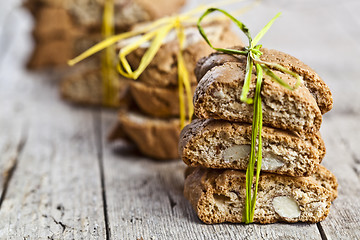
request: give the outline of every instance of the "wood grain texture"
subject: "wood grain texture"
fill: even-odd
[[[54,80],[50,75],[32,75],[23,71],[18,71],[14,74],[14,68],[10,67],[2,72],[2,78],[6,80],[0,82],[0,90],[2,106],[0,112],[0,123],[13,122],[13,126],[2,125],[7,128],[5,134],[0,134],[0,142],[8,141],[9,136],[14,134],[24,126],[28,135],[26,143],[21,154],[17,159],[16,169],[9,180],[6,192],[0,210],[0,239],[105,239],[105,223],[104,219],[100,172],[98,165],[94,126],[94,110],[80,109],[69,106],[58,100],[57,89],[47,83]],[[5,81],[11,76],[11,82]],[[18,120],[22,120],[23,124],[18,124]],[[1,146],[6,149],[6,145]]]
[[[322,222],[321,225],[328,239],[359,239],[360,235],[360,225],[359,221],[360,211],[360,171],[359,173],[360,166],[358,146],[360,142],[360,126],[358,122],[358,118],[350,116],[338,116],[327,119],[323,125],[323,137],[327,147],[327,155],[322,163],[327,167],[337,176],[339,184],[339,196],[333,203],[329,217]]]
[[[0,118],[0,133],[4,133],[0,139],[0,208],[6,192],[7,188],[10,179],[16,167],[18,159],[22,150],[26,140],[26,136],[22,132],[21,123],[17,122],[18,128],[14,128],[14,120],[5,118]],[[1,108],[0,111],[0,116],[8,116],[9,114],[8,109]],[[11,129],[11,131],[8,130]]]

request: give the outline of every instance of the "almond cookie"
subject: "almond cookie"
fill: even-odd
[[[138,80],[145,83],[149,86],[166,88],[171,87],[176,88],[178,84],[177,55],[179,51],[179,43],[177,37],[176,31],[172,30],[164,40],[164,42],[151,62],[140,76]],[[184,32],[186,36],[185,46],[182,52],[189,75],[189,79],[192,85],[196,85],[197,83],[195,75],[193,71],[199,59],[209,54],[213,51],[203,39],[194,25],[185,27]],[[215,46],[231,46],[235,44],[241,44],[241,40],[231,31],[229,21],[218,21],[203,28],[212,40],[215,42]],[[127,57],[129,63],[133,69],[138,68],[141,59],[151,43],[147,42],[131,53]],[[119,50],[122,47],[138,38],[139,37],[135,37],[118,42]]]
[[[251,146],[251,124],[243,123],[237,123],[220,120],[208,119],[196,119],[183,129],[180,136],[179,149],[180,156],[187,165],[192,166],[199,166],[208,168],[227,169],[236,169],[245,170],[247,169]],[[310,176],[318,167],[325,154],[325,146],[323,140],[318,132],[309,136],[300,136],[295,133],[267,127],[263,127],[262,132],[262,171],[293,176]]]
[[[63,40],[54,40],[41,43],[37,42],[37,44],[31,54],[29,62],[27,63],[27,67],[31,69],[38,69],[52,67],[56,66],[59,67],[67,67],[66,62],[74,56],[73,45],[73,40]]]
[[[151,1],[137,0],[114,0],[114,24],[118,30],[122,31],[127,30],[133,25],[140,22],[149,21],[168,15],[170,15],[178,11],[184,4],[186,0],[174,0],[170,1],[166,0],[155,0]],[[40,8],[58,8],[65,9],[71,18],[74,26],[83,27],[92,30],[97,31],[101,29],[103,10],[105,0],[27,0],[25,5],[35,16]]]
[[[254,222],[264,224],[278,222],[309,222],[314,223],[324,220],[328,214],[333,195],[330,191],[323,187],[312,177],[291,177],[267,173],[263,173],[260,177],[255,210],[254,215]],[[239,223],[243,222],[243,214],[245,201],[246,181],[245,172],[234,170],[217,170],[197,168],[186,178],[184,193],[197,213],[200,220],[208,224],[220,223],[225,222]]]
[[[113,86],[116,93],[112,102],[107,102],[103,101],[103,90],[102,83],[101,70],[97,67],[91,66],[91,64],[85,64],[85,66],[79,66],[80,68],[75,69],[62,80],[60,87],[60,93],[63,98],[73,103],[83,105],[105,106],[110,107],[116,108],[128,105],[131,100],[131,97],[129,91],[129,84],[130,80],[125,79],[120,76],[119,75],[116,84]]]
[[[67,61],[91,47],[93,44],[82,47],[80,52],[76,46],[78,38],[91,38],[91,35],[101,35],[101,28],[103,20],[103,11],[105,0],[27,0],[25,5],[30,11],[34,17],[35,23],[33,34],[35,42],[35,48],[27,65],[31,69],[41,69],[51,67],[67,67]],[[155,0],[151,1],[137,0],[114,0],[114,21],[115,29],[117,33],[129,30],[136,23],[154,20],[161,17],[172,14],[178,11],[185,2],[185,0],[175,0],[171,1],[165,0]],[[101,36],[96,42],[102,40]]]
[[[260,58],[264,61],[275,63],[279,64],[292,71],[298,74],[302,77],[304,81],[304,85],[308,88],[310,92],[315,99],[319,108],[323,114],[331,110],[333,105],[332,95],[329,88],[315,71],[305,64],[296,58],[292,56],[282,52],[272,49],[260,48],[263,53]],[[209,56],[200,59],[195,70],[196,76],[198,81],[213,67],[222,65],[227,62],[240,62],[239,58],[236,56],[218,52],[210,54]],[[243,49],[240,47],[233,47],[233,49]]]
[[[52,40],[67,39],[71,39],[86,35],[84,29],[78,29],[74,26],[70,15],[66,9],[62,8],[55,8],[43,7],[38,9],[35,16],[35,21],[36,25],[33,31],[33,35],[38,42],[43,42]]]
[[[179,158],[178,155],[177,149],[180,132],[180,120],[177,118],[169,118],[165,119],[159,118],[153,118],[134,112],[121,111],[119,114],[119,122],[114,130],[117,131],[110,134],[113,141],[115,136],[125,136],[133,142],[137,146],[141,153],[154,159],[165,160],[175,159]]]
[[[244,103],[240,99],[245,76],[246,60],[246,56],[238,56],[239,62],[227,62],[222,65],[214,67],[205,74],[200,81],[196,89],[194,96],[194,101],[195,115],[199,118],[209,118],[222,119],[231,121],[252,123],[253,113],[253,105]],[[271,77],[264,74],[261,92],[263,113],[263,125],[307,134],[318,132],[322,121],[322,115],[315,100],[307,88],[302,84],[294,91],[289,90],[275,82]],[[291,86],[295,85],[296,79],[290,75],[274,70],[275,73]],[[254,95],[256,76],[253,71],[248,97],[253,98]]]
[[[156,117],[177,117],[180,115],[179,98],[178,88],[160,88],[148,86],[145,84],[137,81],[133,81],[130,86],[131,94],[141,111],[151,116]],[[187,104],[185,90],[184,95],[186,112],[187,114]],[[194,93],[196,86],[192,86],[192,94]]]

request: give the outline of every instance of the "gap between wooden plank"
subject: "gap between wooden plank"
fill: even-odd
[[[333,203],[330,209],[330,214],[320,225],[326,235],[327,239],[358,239],[360,235],[360,227],[358,219],[360,212],[360,204],[358,200],[360,196],[360,191],[359,184],[360,180],[357,173],[354,168],[357,163],[356,161],[359,157],[356,150],[360,142],[360,137],[358,134],[360,128],[357,117],[345,116],[338,114],[326,119],[323,124],[322,133],[327,149],[327,153],[323,162],[326,167],[334,173],[338,180],[339,186],[339,196]]]
[[[16,169],[18,161],[24,148],[26,144],[27,138],[27,130],[23,130],[21,136],[21,137],[16,147],[16,151],[15,155],[11,161],[11,165],[6,169],[5,168],[5,172],[2,172],[4,180],[3,178],[3,182],[2,191],[0,198],[0,210],[2,205],[2,204],[6,196],[7,190],[12,177],[14,172]]]
[[[11,140],[13,135],[19,136],[23,120],[29,123],[27,138],[16,137],[22,139],[27,139],[26,144],[18,144],[21,155],[17,154],[17,163],[16,168],[7,184],[6,193],[3,198],[0,211],[0,238],[17,239],[42,239],[46,238],[67,239],[105,239],[105,221],[103,213],[103,204],[101,191],[100,174],[96,149],[96,138],[94,132],[93,111],[67,105],[59,100],[57,89],[50,85],[49,81],[53,80],[50,75],[33,75],[19,70],[11,65],[7,70],[5,79],[11,79],[6,82],[0,82],[0,100],[1,104],[0,113],[1,135],[0,140],[4,139],[7,143],[9,136],[15,149],[18,140]]]
[[[96,139],[96,143],[98,159],[98,163],[100,171],[100,178],[102,191],[103,209],[105,224],[105,226],[106,240],[110,240],[111,238],[111,233],[109,228],[109,224],[107,207],[106,192],[105,179],[104,170],[103,157],[102,136],[102,127],[101,108],[99,109],[93,113],[94,129]]]
[[[2,205],[0,213],[0,236],[7,236],[11,239],[26,237],[30,239],[39,239],[50,237],[68,239],[72,236],[76,239],[83,237],[87,239],[105,239],[105,221],[103,215],[103,207],[101,191],[100,172],[97,162],[95,139],[93,128],[92,113],[84,114],[72,112],[75,117],[71,117],[64,111],[57,109],[62,119],[57,121],[52,117],[38,114],[42,111],[37,111],[32,115],[40,115],[39,119],[45,118],[49,120],[39,123],[33,122],[27,144],[22,153],[15,171],[7,189],[7,193]],[[51,126],[52,122],[60,123]],[[64,129],[65,124],[70,129]]]
[[[321,227],[321,222],[317,223],[316,224],[318,229],[321,236],[322,240],[328,240],[328,239],[324,230],[322,226]]]

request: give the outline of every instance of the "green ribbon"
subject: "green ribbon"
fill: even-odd
[[[197,25],[199,32],[210,47],[217,51],[229,54],[239,55],[243,55],[247,57],[246,70],[244,83],[242,89],[240,100],[248,104],[253,104],[253,116],[251,142],[251,151],[246,173],[246,194],[243,221],[247,224],[253,222],[254,213],[255,209],[257,192],[262,160],[262,140],[261,135],[263,122],[262,121],[261,87],[263,78],[263,74],[270,76],[273,80],[282,86],[290,90],[295,90],[302,82],[302,78],[297,74],[276,63],[266,62],[259,59],[262,54],[260,49],[263,45],[257,45],[260,40],[270,28],[273,23],[282,13],[279,13],[267,23],[263,29],[252,39],[249,29],[240,21],[222,9],[214,8],[208,8],[205,12],[199,19]],[[227,49],[214,47],[209,40],[200,24],[203,19],[209,14],[216,11],[221,12],[232,20],[246,36],[249,42],[249,46],[245,47],[244,50]],[[275,69],[284,73],[291,75],[297,79],[295,86],[293,87],[288,84],[275,74],[271,69]],[[254,99],[247,97],[249,92],[254,65],[255,65],[256,75],[256,85]],[[254,178],[255,164],[256,162],[256,174],[254,191],[252,195],[252,187]],[[258,143],[257,148],[256,152],[256,143]]]

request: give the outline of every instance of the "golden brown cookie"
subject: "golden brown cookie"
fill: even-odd
[[[31,69],[42,69],[52,67],[58,67],[56,68],[64,67],[68,67],[65,63],[74,56],[73,45],[73,40],[69,39],[65,40],[61,39],[59,40],[53,40],[45,42],[37,43],[31,55],[28,64],[27,62],[27,67]]]
[[[73,23],[71,17],[69,13],[66,9],[62,8],[47,7],[43,7],[38,9],[35,16],[35,26],[33,32],[34,36],[39,42],[43,42],[48,41],[54,39],[71,39],[86,35],[85,34],[84,28],[76,28]]]
[[[25,5],[31,12],[34,17],[35,23],[33,34],[35,41],[35,48],[28,64],[29,69],[41,69],[51,67],[53,68],[66,67],[69,59],[73,58],[101,40],[101,32],[103,9],[105,0],[27,0]],[[177,12],[186,0],[176,0],[172,1],[164,0],[156,0],[152,1],[140,0],[114,0],[114,7],[115,17],[114,21],[116,32],[121,32],[129,30],[131,26],[137,23],[156,19]],[[93,35],[97,35],[96,41],[93,40]],[[79,44],[83,46],[80,49]]]
[[[197,166],[220,169],[234,169],[247,170],[251,146],[251,125],[246,123],[237,123],[220,120],[208,119],[195,119],[181,131],[179,143],[179,152],[180,156],[187,165],[196,167]],[[318,168],[318,166],[325,154],[325,146],[319,132],[309,136],[301,136],[295,133],[267,127],[263,127],[262,132],[262,171],[293,176],[311,176]]]
[[[238,122],[244,122],[251,123],[253,116],[253,105],[242,102],[240,98],[245,77],[246,57],[239,56],[239,62],[227,62],[222,65],[211,68],[201,79],[196,89],[194,96],[194,101],[195,115],[199,118],[210,118],[221,119]],[[298,132],[302,134],[306,134],[318,132],[322,121],[322,115],[314,98],[304,84],[301,84],[296,90],[292,91],[287,89],[275,82],[271,77],[264,74],[261,92],[263,113],[263,125]],[[290,75],[274,70],[274,72],[286,82],[291,85],[295,85],[296,79]],[[253,71],[248,97],[253,97],[254,95],[256,76]]]
[[[316,72],[308,66],[296,58],[292,56],[282,52],[272,49],[260,48],[263,53],[260,58],[264,61],[275,63],[279,64],[292,71],[298,74],[302,77],[304,81],[304,85],[308,88],[310,92],[315,99],[319,108],[323,114],[331,110],[333,105],[332,95],[329,88]],[[242,60],[235,56],[218,52],[210,54],[209,56],[200,59],[195,70],[196,76],[198,81],[213,67],[222,65],[227,62],[241,62]],[[233,47],[233,49],[241,49],[241,47]]]
[[[178,117],[180,114],[179,99],[179,95],[178,88],[175,87],[171,88],[162,88],[152,87],[138,81],[132,81],[130,87],[131,93],[137,105],[138,105],[142,112],[154,117]],[[187,106],[186,95],[184,91],[184,95],[186,112],[187,114]],[[192,86],[192,95],[194,92],[196,86]]]
[[[161,17],[175,13],[184,5],[185,0],[175,0],[171,1],[165,0],[155,0],[151,1],[143,0],[114,0],[114,10],[115,14],[114,23],[116,27],[119,31],[127,30],[134,24],[141,22],[153,20]],[[80,27],[84,27],[91,30],[97,31],[101,29],[103,10],[105,0],[27,0],[25,5],[35,16],[40,8],[55,8],[66,9],[72,19],[73,25]]]
[[[134,112],[120,111],[119,116],[119,122],[114,130],[118,132],[111,132],[112,140],[115,140],[114,136],[125,136],[131,140],[138,148],[142,154],[151,158],[162,160],[170,160],[179,158],[177,149],[180,130],[180,122],[178,118],[154,118]]]
[[[127,106],[131,100],[129,89],[129,80],[122,78],[124,77],[118,76],[116,83],[112,86],[116,89],[113,91],[117,93],[113,97],[112,101],[104,101],[103,96],[103,87],[102,83],[101,70],[97,67],[91,66],[89,63],[81,68],[75,69],[62,80],[60,87],[60,93],[63,98],[70,102],[77,104],[83,105],[104,106],[108,107],[117,108],[123,106]]]
[[[312,177],[292,177],[267,173],[262,173],[259,180],[259,186],[254,216],[254,222],[264,224],[278,222],[309,222],[313,223],[321,221],[328,215],[330,206],[333,199],[333,193],[322,186]],[[184,193],[197,213],[201,221],[210,224],[226,222],[239,223],[243,222],[243,215],[245,199],[245,172],[234,170],[217,170],[197,168],[186,179]]]

